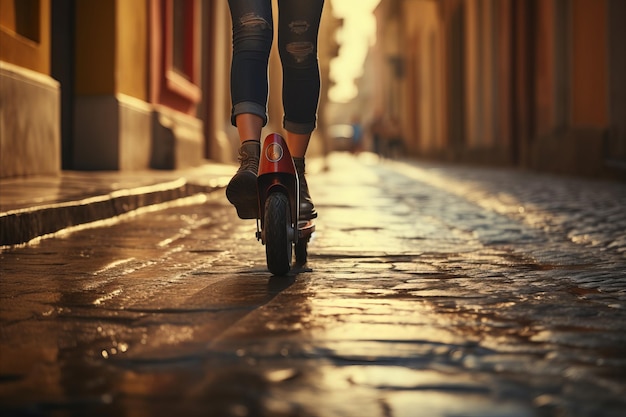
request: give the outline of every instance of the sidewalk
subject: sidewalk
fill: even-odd
[[[98,171],[64,171],[58,176],[47,176],[4,179],[0,180],[0,248],[28,243],[34,239],[68,228],[104,220],[142,208],[204,193],[215,191],[224,187],[235,170],[234,166],[225,164],[208,163],[200,167],[182,170],[166,171],[151,170],[138,172]]]

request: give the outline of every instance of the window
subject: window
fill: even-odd
[[[18,34],[27,38],[35,42],[40,42],[40,0],[14,0],[15,14],[15,30]]]
[[[201,98],[200,81],[200,24],[201,2],[197,0],[152,0],[152,29],[151,33],[152,51],[151,63],[152,67],[151,95],[153,102],[161,104],[186,113],[193,114]]]

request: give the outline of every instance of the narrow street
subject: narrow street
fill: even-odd
[[[285,277],[271,277],[266,269],[264,248],[255,238],[255,222],[239,220],[221,191],[158,210],[125,217],[104,227],[83,230],[0,253],[0,415],[5,416],[289,416],[430,417],[623,416],[626,411],[626,188],[623,183],[583,180],[517,171],[377,160],[373,155],[332,154],[328,160],[329,170],[321,170],[321,161],[311,161],[308,180],[319,217],[306,268]]]

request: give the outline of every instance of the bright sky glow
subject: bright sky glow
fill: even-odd
[[[373,13],[380,0],[331,0],[334,15],[339,18],[344,18],[343,25],[336,34],[339,45],[339,55],[330,61],[330,77],[334,84],[329,90],[329,99],[334,102],[345,103],[350,101],[358,95],[356,80],[363,75],[363,67],[369,48],[376,43],[376,21]]]

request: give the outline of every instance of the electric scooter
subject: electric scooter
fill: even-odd
[[[266,248],[266,260],[269,271],[276,276],[284,276],[290,271],[292,262],[292,254],[295,248],[295,266],[302,266],[307,263],[308,249],[308,243],[315,228],[313,221],[299,221],[299,184],[298,177],[291,154],[283,137],[275,132],[265,138],[261,150],[257,183],[259,200],[259,211],[260,215],[257,219],[257,229],[256,236]]]

